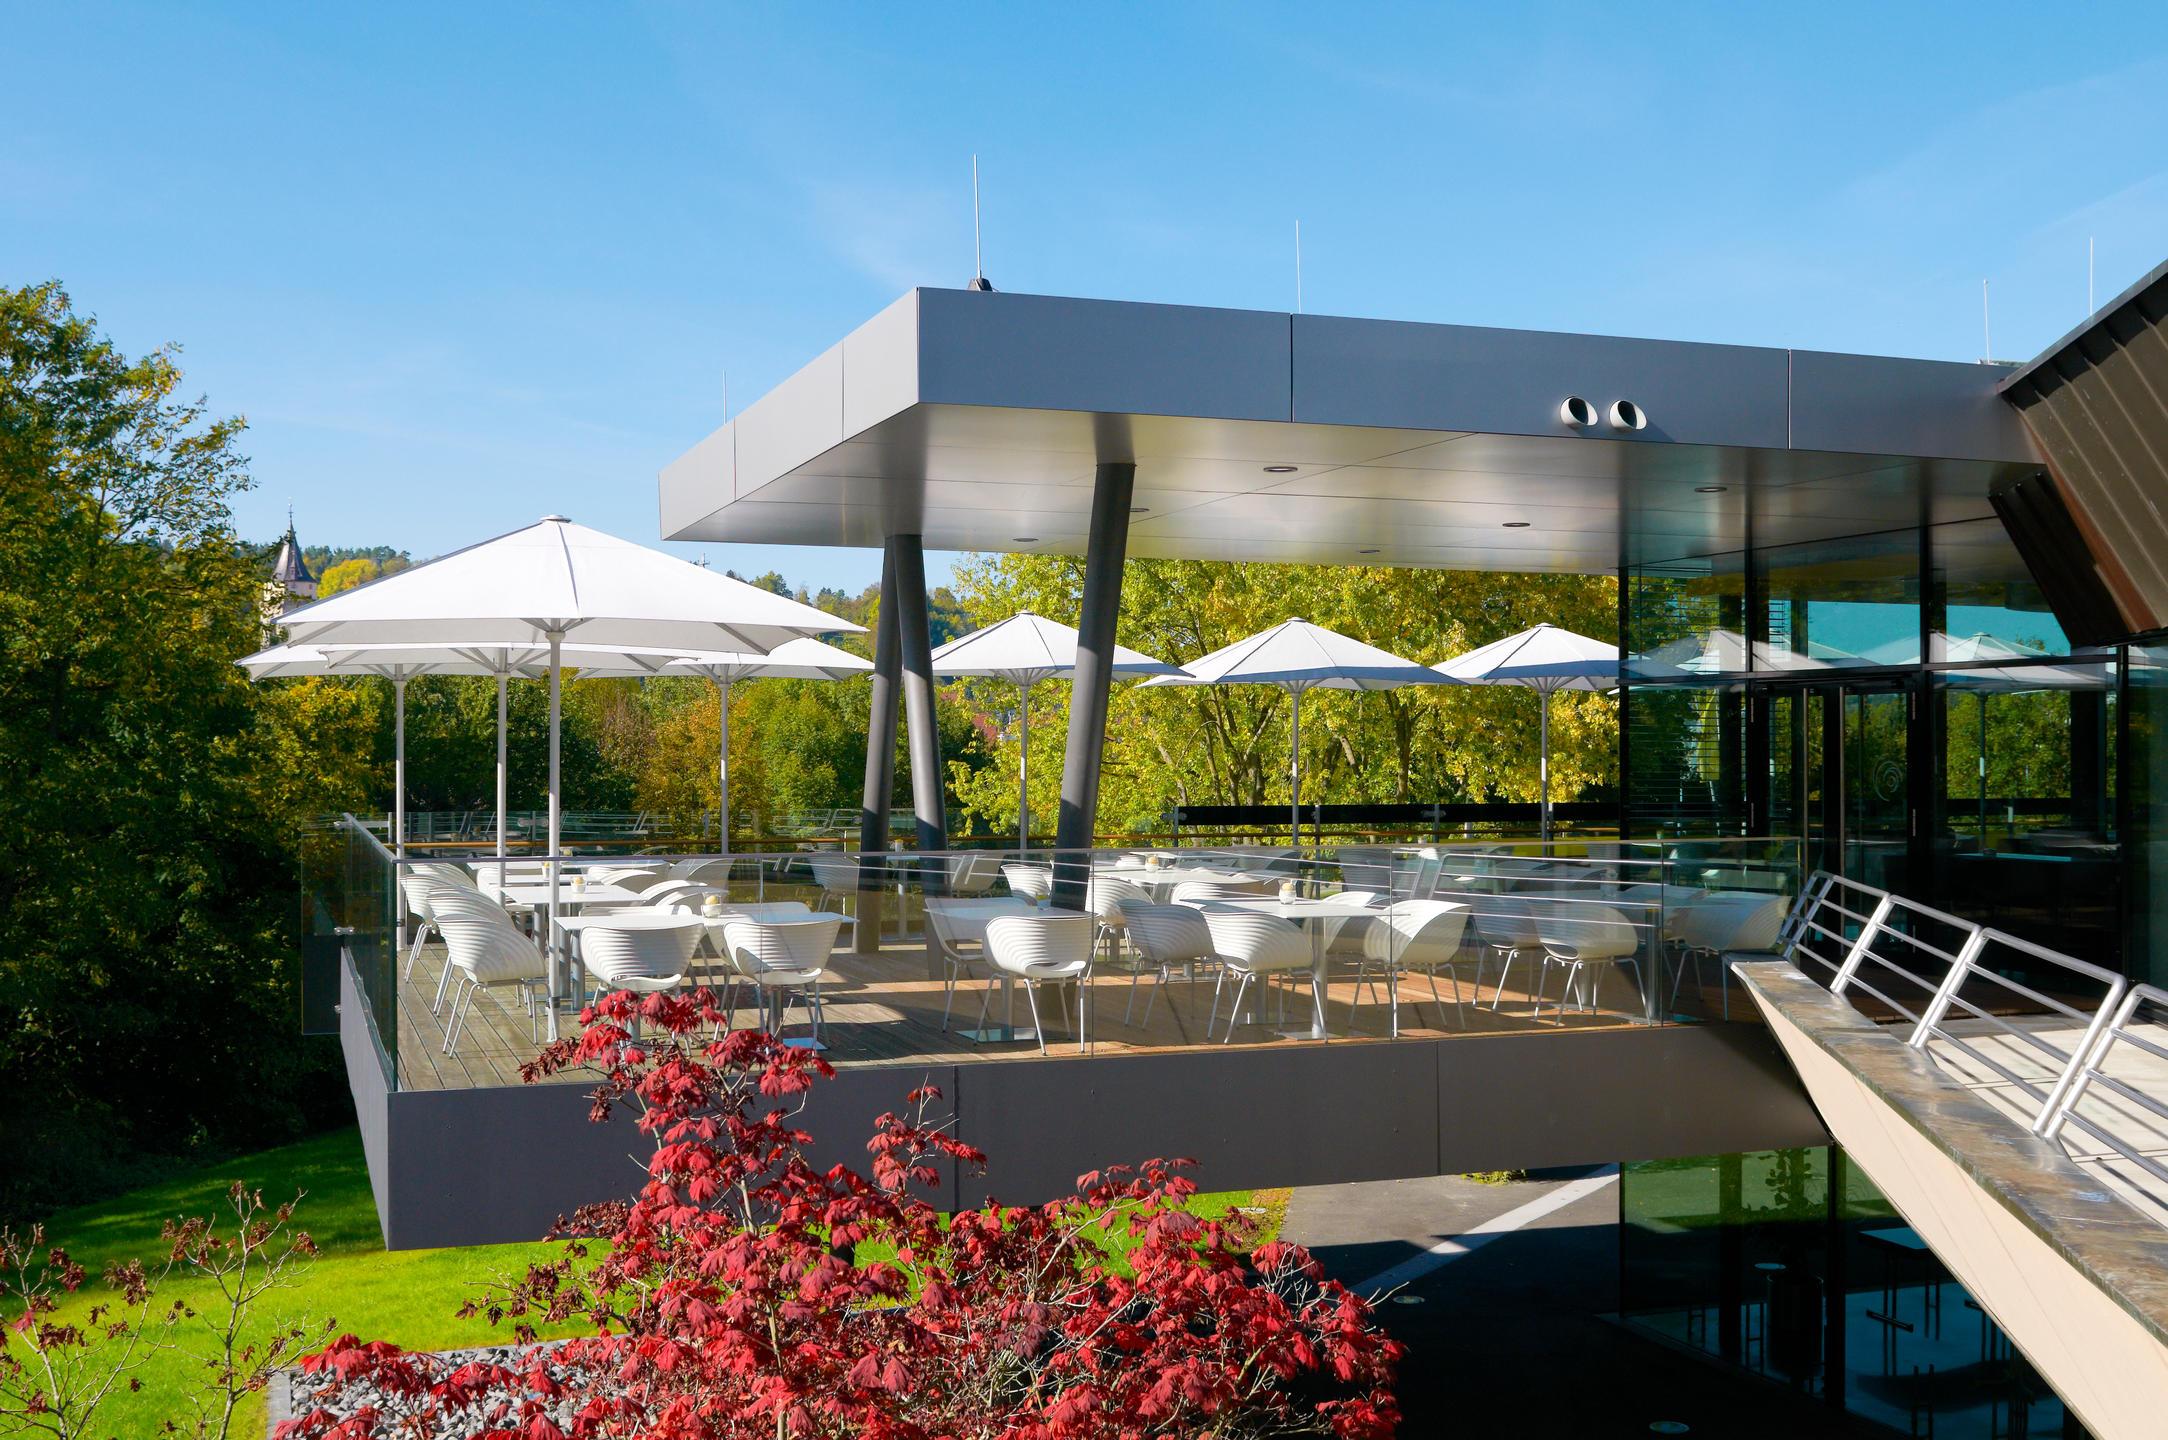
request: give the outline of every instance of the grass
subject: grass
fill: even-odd
[[[443,1349],[505,1342],[510,1335],[480,1319],[461,1320],[456,1311],[497,1276],[558,1255],[560,1248],[548,1242],[386,1253],[357,1131],[350,1129],[223,1163],[90,1206],[60,1213],[46,1222],[47,1243],[64,1247],[95,1276],[108,1264],[161,1253],[158,1235],[162,1222],[188,1215],[225,1214],[226,1191],[235,1180],[262,1191],[272,1205],[306,1192],[295,1219],[322,1251],[298,1289],[263,1301],[255,1329],[266,1332],[280,1317],[335,1318],[337,1329],[411,1349]],[[115,1396],[100,1412],[99,1433],[130,1437],[158,1435],[166,1420],[185,1421],[193,1361],[163,1351],[137,1372],[143,1390]],[[1223,1219],[1239,1209],[1243,1242],[1253,1246],[1277,1237],[1285,1213],[1288,1191],[1202,1193],[1190,1207],[1201,1217]],[[237,1414],[232,1434],[254,1437],[264,1432],[264,1407],[260,1398]],[[199,1282],[175,1282],[161,1289],[161,1299],[192,1298],[207,1288]],[[67,1310],[78,1311],[108,1294],[94,1279]]]

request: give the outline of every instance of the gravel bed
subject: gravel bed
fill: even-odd
[[[267,1391],[267,1437],[275,1435],[278,1424],[321,1407],[344,1419],[367,1405],[374,1405],[388,1418],[406,1418],[415,1407],[407,1398],[388,1394],[365,1380],[341,1382],[335,1377],[311,1377],[289,1368],[275,1375]],[[552,1350],[563,1342],[551,1341],[532,1346],[504,1345],[428,1353],[427,1357],[443,1366],[446,1373],[470,1362],[499,1365],[523,1373],[534,1350]],[[508,1390],[492,1390],[489,1402],[438,1423],[431,1440],[469,1440],[484,1429],[484,1416],[496,1398],[516,1399],[520,1396]],[[569,1429],[574,1403],[564,1399],[552,1418],[561,1426]],[[571,1376],[571,1367],[550,1364],[551,1378],[562,1381]]]

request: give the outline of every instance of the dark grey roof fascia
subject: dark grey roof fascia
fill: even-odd
[[[2020,389],[2040,371],[2094,332],[2106,326],[2120,310],[2136,301],[2145,292],[2168,278],[2168,259],[2164,261],[2043,350],[2040,354],[2011,372],[2001,383],[2000,389],[2005,395]],[[2054,383],[2060,383],[2062,377],[2058,373]]]

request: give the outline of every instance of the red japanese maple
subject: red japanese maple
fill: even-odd
[[[904,1113],[882,1116],[869,1143],[871,1178],[844,1166],[815,1170],[794,1121],[806,1090],[833,1071],[817,1055],[753,1031],[704,1040],[719,1018],[706,991],[689,996],[614,994],[583,1014],[584,1034],[545,1049],[527,1078],[592,1065],[606,1077],[592,1095],[596,1121],[630,1104],[655,1144],[646,1185],[632,1202],[589,1207],[557,1226],[566,1253],[469,1307],[531,1339],[538,1324],[585,1320],[598,1331],[506,1367],[450,1364],[345,1337],[303,1365],[326,1380],[365,1380],[398,1403],[339,1419],[323,1409],[281,1427],[281,1440],[434,1433],[457,1417],[502,1440],[600,1436],[663,1440],[837,1436],[1120,1440],[1146,1436],[1391,1435],[1398,1418],[1390,1387],[1400,1347],[1375,1326],[1367,1302],[1328,1279],[1302,1247],[1271,1243],[1244,1255],[1223,1225],[1188,1214],[1185,1161],[1083,1175],[1074,1196],[1034,1208],[985,1207],[948,1217],[921,1198],[945,1164],[982,1165],[985,1157],[928,1116],[937,1091],[913,1091]],[[646,1045],[629,1031],[636,1015],[656,1036]]]

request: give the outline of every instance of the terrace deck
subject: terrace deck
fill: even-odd
[[[944,982],[931,978],[924,943],[915,937],[887,940],[878,956],[838,952],[823,992],[825,1057],[833,1064],[906,1066],[1039,1056],[1035,1041],[974,1044],[956,1032],[975,1026],[988,981],[968,979],[958,987],[951,1029],[943,1027]],[[432,942],[399,992],[399,1087],[418,1090],[519,1085],[519,1067],[539,1050],[538,1029],[508,991],[476,998],[455,1053],[443,1053],[444,1025],[430,1009],[444,962],[443,946]],[[1526,966],[1517,965],[1495,1011],[1488,977],[1481,1004],[1452,1005],[1453,983],[1441,972],[1438,983],[1444,1006],[1432,1004],[1426,977],[1403,978],[1400,988],[1401,1035],[1409,1038],[1619,1027],[1639,1023],[1643,1004],[1629,977],[1607,970],[1598,988],[1596,1010],[1533,1013]],[[1050,1055],[1153,1053],[1206,1048],[1203,1032],[1214,998],[1211,978],[1171,981],[1153,1009],[1149,1025],[1141,1023],[1153,982],[1148,975],[1137,987],[1134,1024],[1123,1024],[1132,981],[1125,973],[1098,975],[1087,988],[1092,1017],[1088,1049],[1080,1047],[1049,990],[1041,995]],[[1382,987],[1364,986],[1359,1006],[1351,958],[1333,965],[1326,1006],[1331,1043],[1383,1043],[1389,1026]],[[1310,1018],[1306,971],[1298,988],[1276,991],[1262,1002],[1264,1022],[1237,1027],[1234,1045],[1301,1045],[1319,1042],[1279,1036]],[[793,1004],[783,1033],[789,1038],[809,1034],[804,1010]],[[752,1005],[744,1003],[731,1016],[737,1026],[757,1023]],[[1029,1025],[1025,998],[1014,997],[1018,1023]],[[1001,1000],[997,990],[988,1023],[1000,1023]],[[566,1074],[559,1083],[590,1082],[589,1074]],[[1472,956],[1461,981],[1464,999],[1473,973]],[[1277,1017],[1284,996],[1286,1024]]]

